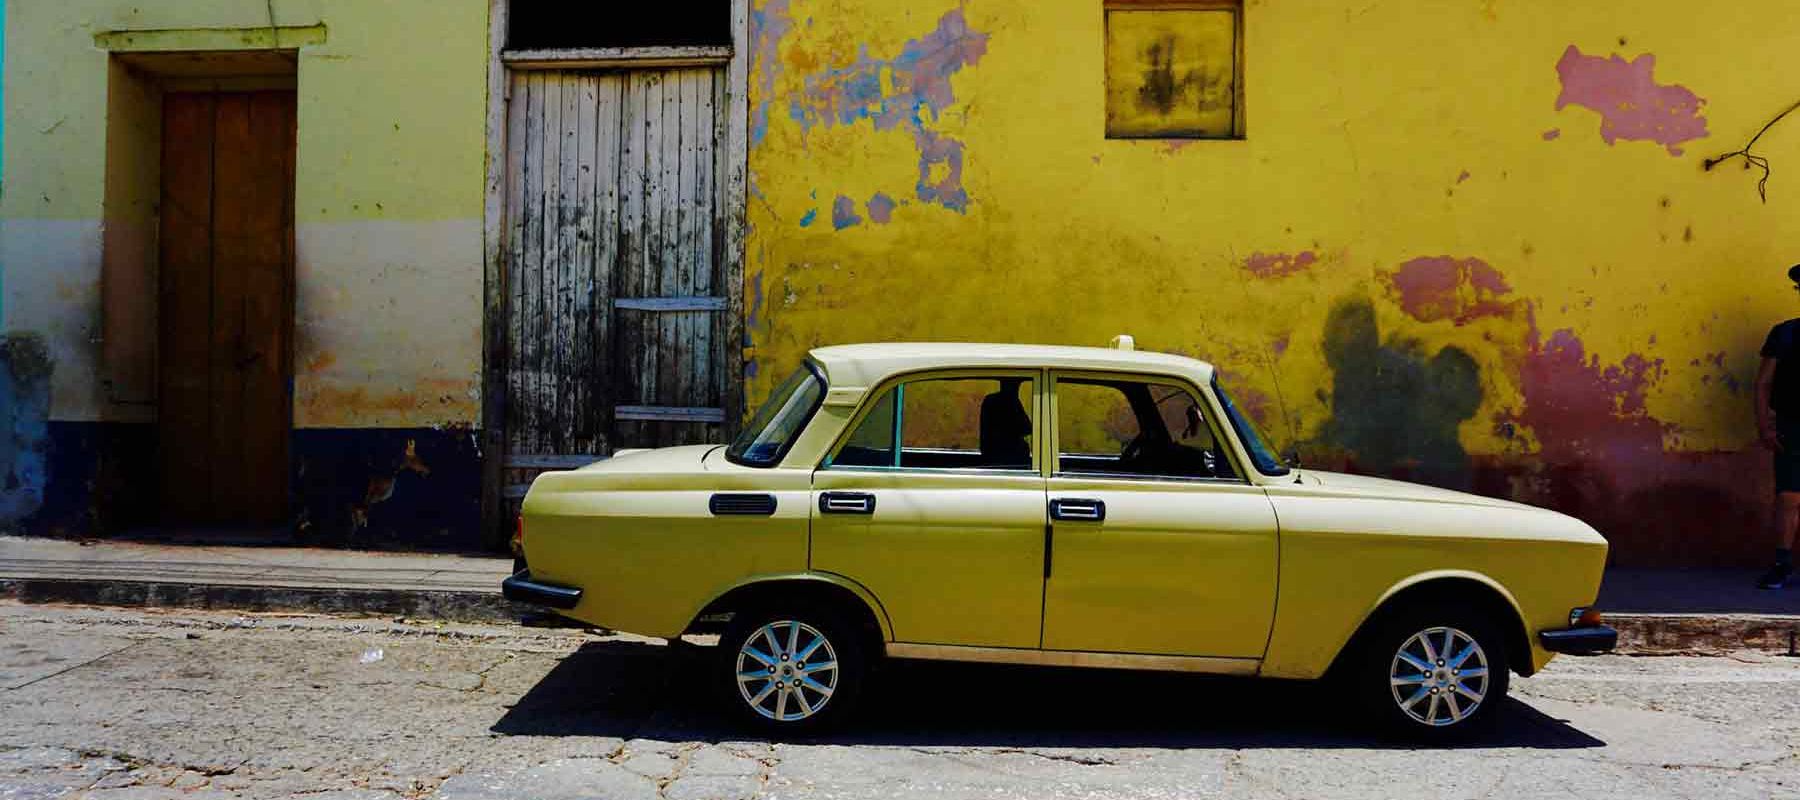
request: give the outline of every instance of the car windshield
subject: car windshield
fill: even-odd
[[[1285,475],[1290,470],[1274,452],[1252,420],[1241,412],[1220,384],[1215,376],[1212,383],[1213,389],[1223,407],[1232,426],[1248,451],[1258,471],[1266,475]]]
[[[817,408],[825,392],[825,381],[809,361],[783,382],[760,408],[726,452],[726,456],[731,462],[754,467],[769,467],[780,461]]]

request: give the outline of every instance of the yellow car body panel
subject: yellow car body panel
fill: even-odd
[[[1593,604],[1606,558],[1606,541],[1577,519],[1519,504],[1412,484],[1299,469],[1273,476],[1259,473],[1240,435],[1218,430],[1218,443],[1242,480],[1119,479],[1055,474],[1054,374],[1140,377],[1186,387],[1215,421],[1225,419],[1210,365],[1184,357],[1109,349],[939,343],[838,346],[814,349],[809,360],[826,384],[818,405],[777,463],[764,468],[732,463],[719,446],[636,451],[579,470],[540,475],[523,503],[524,549],[532,579],[582,591],[569,617],[624,631],[668,638],[683,632],[706,605],[737,586],[810,577],[844,586],[868,604],[890,642],[995,653],[1064,652],[1189,656],[1234,672],[1251,663],[1265,676],[1304,678],[1321,676],[1363,622],[1394,594],[1425,581],[1452,579],[1484,583],[1516,610],[1532,652],[1513,668],[1530,673],[1550,660],[1537,633],[1568,627],[1571,609]],[[920,375],[968,370],[1037,374],[1033,471],[828,468],[827,458],[859,418],[860,408],[891,382]],[[1045,504],[1061,494],[1105,500],[1110,513],[1099,523],[1051,523]],[[777,506],[768,516],[718,516],[708,502],[716,493],[767,493]],[[821,514],[821,494],[834,490],[875,495],[873,513],[855,518]]]

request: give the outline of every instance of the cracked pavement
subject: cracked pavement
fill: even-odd
[[[266,614],[105,609],[0,603],[0,800],[32,798],[577,798],[985,798],[1390,797],[1417,793],[1424,779],[1434,797],[1594,796],[1743,798],[1800,797],[1800,659],[1746,652],[1729,657],[1563,658],[1538,677],[1517,680],[1506,721],[1490,735],[1457,748],[1418,750],[1371,738],[1342,716],[1343,702],[1316,685],[1174,675],[898,662],[883,668],[853,728],[817,739],[775,744],[724,724],[695,689],[703,648],[571,630]]]

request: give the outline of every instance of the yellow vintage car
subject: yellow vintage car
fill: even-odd
[[[1575,518],[1521,504],[1401,482],[1300,468],[1283,462],[1219,383],[1212,365],[1189,358],[1138,351],[1122,336],[1109,348],[960,344],[870,344],[818,348],[769,398],[732,444],[626,451],[583,469],[540,475],[523,502],[520,539],[527,567],[504,582],[506,595],[606,628],[658,637],[720,632],[711,674],[734,714],[779,732],[825,725],[849,713],[875,659],[906,658],[1182,671],[1289,679],[1338,678],[1372,721],[1429,738],[1456,735],[1492,719],[1514,672],[1529,676],[1559,652],[1607,651],[1617,638],[1593,607],[1608,552],[1605,539]]]

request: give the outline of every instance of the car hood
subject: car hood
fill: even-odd
[[[1491,507],[1538,511],[1546,510],[1517,502],[1397,480],[1302,468],[1299,482],[1364,496],[1381,498],[1456,503]]]
[[[661,474],[704,470],[708,454],[715,450],[722,449],[723,445],[709,444],[705,445],[689,445],[651,449],[621,450],[609,458],[592,463],[577,471],[586,473],[623,472]]]

